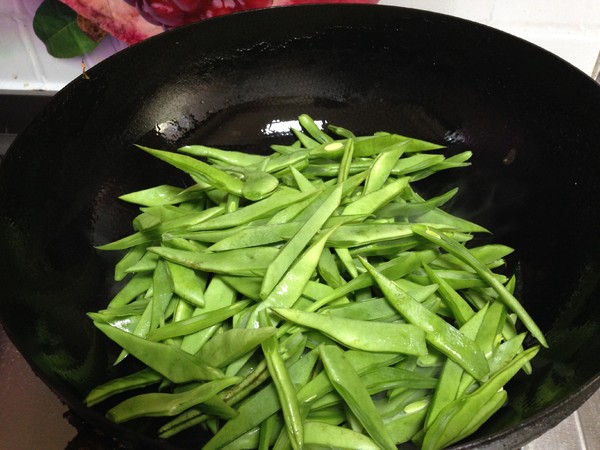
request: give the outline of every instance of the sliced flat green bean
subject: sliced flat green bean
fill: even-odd
[[[475,223],[451,214],[439,208],[434,208],[434,209],[423,214],[412,218],[413,223],[437,224],[448,228],[457,230],[464,233],[489,233],[489,230]]]
[[[362,382],[371,396],[386,390],[400,387],[411,389],[433,389],[437,384],[437,379],[433,377],[420,375],[414,372],[394,367],[381,367],[360,376]],[[329,393],[316,400],[311,406],[311,410],[321,409],[331,406],[342,399],[335,393]]]
[[[204,290],[206,286],[207,278],[205,275],[185,266],[168,261],[166,263],[172,286],[173,292],[193,305],[198,306],[204,306]]]
[[[131,332],[132,334],[141,338],[145,338],[147,334],[151,328],[151,324],[153,305],[153,301],[151,296],[144,310],[132,331],[123,328],[124,332],[125,331]],[[124,347],[114,363],[115,365],[122,361],[129,353]]]
[[[283,359],[279,353],[279,343],[277,337],[272,335],[261,343],[267,366],[276,389],[282,410],[287,432],[292,449],[302,449],[304,445],[304,437],[303,420],[298,400],[296,395],[296,391]],[[270,322],[265,309],[259,318],[263,326],[271,326]]]
[[[437,417],[439,413],[443,408],[461,395],[460,390],[461,380],[465,373],[464,369],[451,359],[447,358],[445,362],[439,377],[438,383],[426,416],[425,427],[427,429]],[[479,331],[483,328],[484,321],[488,306],[486,305],[483,309],[472,315],[460,329],[460,331],[470,338],[475,340]]]
[[[199,157],[204,157],[224,163],[242,167],[249,166],[262,163],[266,158],[265,156],[229,150],[225,150],[201,145],[187,145],[177,149],[179,152]]]
[[[243,197],[250,200],[255,201],[263,199],[273,193],[279,184],[279,179],[265,171],[254,170],[245,172],[244,185],[242,192]]]
[[[175,383],[183,383],[201,380],[215,380],[223,377],[222,372],[215,368],[206,364],[199,358],[189,354],[175,347],[165,344],[150,341],[105,324],[95,322],[95,326],[125,350],[154,370]]]
[[[154,149],[138,145],[139,148],[163,161],[188,173],[192,173],[206,182],[221,190],[241,196],[243,191],[244,184],[241,180],[195,158],[186,155]]]
[[[365,194],[355,201],[351,203],[344,208],[343,215],[364,214],[371,214],[398,196],[408,185],[408,179],[403,177],[384,186],[376,191]]]
[[[313,147],[319,146],[319,142],[308,135],[304,133],[300,130],[296,128],[291,128],[291,130],[299,141],[301,142],[304,147],[309,149]]]
[[[427,409],[424,407],[413,411],[400,413],[388,418],[384,418],[384,423],[392,438],[397,443],[405,443],[411,441],[413,438],[422,428]]]
[[[159,258],[157,255],[150,252],[146,252],[142,258],[136,263],[131,266],[124,271],[127,273],[133,273],[146,272],[155,271]]]
[[[248,301],[240,301],[231,305],[198,314],[186,319],[179,321],[170,323],[163,326],[148,333],[147,339],[153,341],[162,341],[171,338],[191,334],[220,323],[238,313],[242,311],[250,302]]]
[[[500,337],[506,321],[507,317],[506,309],[503,303],[497,301],[489,304],[484,319],[486,326],[480,328],[475,340],[489,359],[491,357],[497,346],[499,337]]]
[[[434,269],[434,270],[438,276],[446,281],[453,289],[457,290],[473,288],[485,288],[490,285],[478,275],[475,273],[469,271],[459,270],[454,270]],[[419,283],[428,284],[429,282],[429,278],[423,269],[418,269],[409,275],[408,278],[412,281]],[[508,280],[506,276],[502,274],[494,274],[491,276],[501,284],[505,283]]]
[[[276,330],[273,326],[253,329],[232,329],[216,334],[208,341],[204,345],[196,355],[201,360],[213,367],[222,368],[249,352],[253,351],[265,340],[275,334]]]
[[[356,144],[355,142],[357,156],[371,156],[379,153],[384,149],[392,145],[407,141],[409,143],[404,147],[404,152],[407,153],[434,150],[442,148],[442,146],[432,143],[391,133],[377,133],[372,136],[360,136],[355,138]]]
[[[263,218],[268,217],[275,212],[285,208],[285,207],[300,201],[314,194],[302,192],[288,188],[281,188],[270,196],[264,199],[248,205],[233,212],[201,222],[201,223],[188,227],[188,231],[214,230],[238,226]]]
[[[360,350],[378,352],[388,352],[417,355],[423,355],[427,353],[424,331],[414,325],[398,323],[391,323],[350,319],[315,313],[301,311],[293,309],[273,308],[273,311],[285,319],[299,325],[319,330],[326,335],[348,347]]]
[[[350,173],[350,168],[352,164],[352,160],[354,151],[354,139],[347,139],[344,145],[344,149],[341,161],[339,167],[337,176],[337,180],[338,184],[344,183],[347,179]]]
[[[327,128],[332,132],[335,134],[344,138],[354,138],[355,136],[353,132],[342,127],[330,124],[328,124]]]
[[[149,386],[158,383],[164,379],[161,375],[149,368],[145,368],[141,370],[129,375],[111,380],[103,384],[96,387],[89,392],[85,399],[86,406],[90,407],[107,399],[113,396],[124,392]]]
[[[308,159],[311,151],[304,149],[299,149],[292,153],[285,155],[276,155],[269,158],[266,165],[261,166],[261,170],[272,173],[279,178],[283,175],[279,172],[287,173],[290,167],[296,166],[299,169],[303,169],[308,163]]]
[[[164,325],[165,312],[173,296],[173,292],[171,288],[170,278],[167,269],[165,261],[160,260],[153,274],[153,294],[151,302],[152,308],[150,329],[154,329]]]
[[[428,262],[434,259],[438,253],[434,250],[425,250],[420,252],[407,252],[389,261],[377,266],[377,270],[387,277],[393,279],[398,279],[412,272],[423,264],[423,262]],[[372,286],[374,283],[373,279],[368,273],[362,273],[355,278],[344,285],[332,291],[331,293],[320,299],[315,304],[315,310],[325,305],[334,300],[360,289]]]
[[[140,245],[159,242],[163,234],[167,232],[173,232],[190,227],[198,226],[203,222],[220,215],[225,212],[225,206],[215,206],[215,207],[207,209],[199,213],[191,213],[182,217],[159,223],[147,229],[135,233],[113,242],[95,247],[101,250],[121,250]]]
[[[331,195],[323,204],[320,209],[311,216],[303,225],[293,238],[289,240],[270,263],[267,268],[261,289],[261,297],[266,298],[287,271],[294,261],[339,205],[341,199],[342,189],[342,184],[333,191]]]
[[[363,374],[381,367],[392,365],[401,360],[402,356],[398,354],[368,352],[356,350],[348,350],[344,352],[345,357],[359,375]],[[307,407],[316,400],[334,389],[326,373],[321,371],[320,373],[304,384],[298,391],[298,397],[302,407]]]
[[[296,234],[303,224],[300,222],[289,222],[291,223],[269,224],[246,227],[241,229],[232,235],[220,240],[208,248],[209,251],[219,251],[260,246],[272,244],[285,241]]]
[[[134,300],[139,295],[148,290],[152,284],[152,273],[142,273],[133,275],[131,279],[127,281],[124,287],[112,298],[107,307],[108,308],[116,308],[127,304]]]
[[[344,356],[344,352],[338,346],[322,346],[319,350],[322,361],[328,376],[335,389],[340,395],[360,422],[370,436],[381,448],[395,450],[396,446],[394,442],[384,426],[383,421],[376,408],[365,386],[361,383],[359,375],[356,371]]]
[[[404,148],[408,143],[408,141],[404,141],[387,147],[379,154],[377,156],[370,169],[366,180],[363,194],[368,194],[376,191],[383,187],[391,173],[391,171],[397,161],[404,152]]]
[[[523,347],[522,345],[527,333],[522,333],[513,337],[498,345],[489,361],[491,373],[495,373],[509,363],[519,352],[523,351]]]
[[[535,346],[519,354],[503,369],[495,374],[472,393],[463,396],[450,403],[440,411],[439,415],[426,432],[422,446],[423,450],[440,449],[453,443],[472,433],[500,407],[506,401],[506,392],[502,388],[522,367],[536,355],[539,350],[539,346]]]
[[[423,267],[432,283],[436,283],[439,287],[439,291],[446,304],[450,309],[459,326],[461,326],[467,322],[475,313],[475,312],[462,296],[455,291],[445,279],[440,276],[425,263]]]
[[[369,321],[373,320],[388,321],[399,317],[397,311],[389,305],[388,301],[382,298],[373,298],[368,300],[364,300],[360,302],[352,302],[340,305],[332,306],[327,307],[321,310],[321,314],[350,319],[364,320]]]
[[[422,202],[412,202],[398,203],[400,202],[389,203],[377,211],[377,217],[390,217],[399,218],[419,216],[422,215],[435,208],[443,205],[453,198],[459,190],[455,188],[441,195]]]
[[[259,276],[264,274],[267,269],[275,259],[278,254],[278,249],[271,247],[258,247],[250,249],[240,249],[211,253],[209,252],[201,253],[172,249],[164,247],[149,247],[148,250],[157,254],[167,260],[193,269],[202,270],[206,272],[221,273],[233,275],[242,275]]]
[[[259,442],[256,450],[269,450],[272,443],[276,434],[276,423],[277,417],[276,415],[272,415],[260,424],[260,431]]]
[[[215,450],[220,449],[240,436],[249,431],[257,427],[266,419],[280,410],[280,405],[279,400],[275,386],[271,383],[246,400],[238,409],[238,415],[227,422],[223,426],[211,439],[204,448],[204,450]],[[310,375],[316,361],[315,352],[307,354],[312,356],[300,358],[288,368],[291,379],[294,384],[302,385],[307,383],[306,375]]]
[[[316,268],[325,244],[333,229],[328,232],[324,233],[304,252],[284,275],[265,299],[257,305],[255,315],[268,308],[279,307],[291,308],[300,297]]]
[[[298,119],[301,126],[309,133],[312,138],[321,143],[329,143],[334,140],[322,130],[309,115],[305,114],[301,114]]]
[[[229,377],[218,380],[209,381],[189,390],[177,393],[150,393],[138,395],[125,400],[109,410],[106,414],[109,419],[116,423],[120,423],[141,417],[174,416],[179,414],[189,408],[205,401],[213,397],[227,387],[240,381],[239,377]]]
[[[436,348],[460,365],[477,380],[481,380],[489,374],[489,367],[483,351],[473,341],[462,334],[458,330],[409,296],[394,283],[379,272],[365,260],[361,259],[364,265],[383,292],[385,297],[409,323],[413,323],[425,331],[427,341]]]
[[[205,305],[201,308],[197,307],[194,311],[192,316],[196,316],[204,314],[208,314],[213,311],[232,306],[237,298],[237,292],[223,281],[221,275],[216,275],[211,278],[204,295]],[[196,354],[200,349],[220,328],[222,324],[215,324],[201,330],[184,336],[181,342],[180,348],[185,351],[191,354]]]
[[[449,169],[465,167],[472,165],[468,161],[472,156],[472,151],[466,151],[446,158],[444,161],[427,168],[411,174],[411,181],[418,181],[428,177],[440,171]]]
[[[158,435],[160,438],[167,439],[172,437],[184,430],[208,421],[211,417],[209,415],[205,414],[197,407],[192,407],[180,414],[170,421],[161,426],[158,431]]]
[[[230,276],[224,275],[220,278],[228,285],[243,296],[256,301],[260,300],[260,289],[262,282],[262,278],[258,277],[234,276]]]
[[[397,239],[414,235],[412,229],[412,225],[407,223],[378,223],[365,222],[353,224],[352,223],[344,225],[337,229],[331,236],[327,245],[334,247],[355,247],[383,241]]]
[[[416,233],[435,243],[468,265],[498,293],[499,297],[511,311],[515,313],[534,337],[545,347],[549,346],[542,332],[529,314],[520,303],[506,288],[503,284],[496,279],[490,269],[475,258],[465,247],[450,239],[442,233],[427,227],[416,225],[412,228]]]
[[[133,317],[141,315],[147,307],[150,300],[149,298],[143,298],[141,297],[123,306],[100,310],[96,313],[87,313],[94,320],[99,320],[108,323],[112,321],[118,321],[128,317]]]
[[[358,275],[358,271],[355,263],[347,247],[335,247],[334,250],[346,271],[352,278],[356,278]]]
[[[122,281],[128,274],[127,270],[132,266],[136,264],[146,253],[146,245],[138,245],[140,246],[131,247],[121,259],[117,263],[115,266],[114,275],[114,281]]]
[[[514,252],[514,249],[505,245],[495,244],[489,244],[476,247],[472,247],[468,249],[470,253],[481,262],[491,268],[499,266],[504,264],[504,258]],[[473,269],[449,253],[445,253],[432,262],[432,266],[441,268],[454,269],[473,270]]]
[[[168,204],[184,190],[179,187],[168,185],[160,185],[155,187],[134,192],[119,196],[121,200],[143,206],[155,206]]]
[[[335,258],[329,249],[323,249],[318,262],[318,271],[320,275],[328,285],[334,288],[339,287],[346,282],[341,275]]]
[[[443,155],[433,154],[416,153],[410,156],[399,159],[390,172],[396,176],[402,176],[423,170],[436,165],[444,161],[445,157]]]
[[[312,445],[318,448],[332,448],[348,450],[360,449],[365,450],[377,450],[381,448],[374,441],[364,434],[345,428],[321,422],[311,421],[307,421],[305,425],[305,444]]]

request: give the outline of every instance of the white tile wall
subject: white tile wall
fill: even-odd
[[[568,1],[530,0],[381,0],[381,4],[418,8],[460,17],[479,22],[510,33],[534,43],[556,54],[589,75],[593,74],[600,51],[600,0],[572,0]],[[115,39],[105,39],[97,49],[83,58],[59,59],[50,57],[33,32],[31,19],[42,0],[0,0],[0,90],[27,90],[56,91],[81,73],[83,63],[89,68],[118,50],[125,48],[124,44]]]
[[[105,39],[94,51],[82,58],[59,59],[51,57],[47,52],[44,45],[35,35],[32,24],[34,14],[42,0],[0,0],[0,90],[16,90],[56,91],[81,74],[83,62],[87,68],[92,66],[117,51],[126,48],[124,44],[115,39]]]
[[[600,51],[600,2],[596,0],[572,0],[568,1],[536,0],[480,0],[476,2],[471,0],[381,0],[381,4],[399,5],[442,13],[475,21],[504,31],[534,43],[559,56],[588,74],[592,76]]]

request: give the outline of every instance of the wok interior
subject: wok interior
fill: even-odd
[[[536,358],[532,376],[519,375],[508,387],[509,403],[463,447],[491,445],[500,440],[516,446],[554,425],[580,405],[600,385],[598,278],[600,274],[598,187],[600,92],[591,80],[553,56],[510,36],[459,19],[398,8],[358,5],[283,8],[239,14],[170,32],[114,56],[69,85],[15,142],[0,170],[0,255],[0,282],[4,290],[0,308],[7,332],[44,380],[80,415],[104,427],[102,412],[85,409],[80,400],[93,385],[132,370],[133,360],[113,368],[117,349],[96,332],[84,313],[102,308],[116,290],[111,271],[120,253],[95,251],[93,247],[130,233],[135,210],[117,199],[118,195],[162,183],[186,183],[184,176],[132,147],[135,142],[168,149],[191,143],[257,152],[267,151],[270,143],[289,142],[290,135],[277,130],[302,113],[362,133],[390,131],[448,145],[448,152],[473,149],[472,167],[436,175],[435,183],[422,186],[422,195],[432,196],[458,185],[460,193],[445,208],[488,227],[494,235],[484,238],[516,248],[506,272],[518,274],[518,296],[546,334],[551,347]],[[185,434],[178,443],[185,445],[197,438]],[[144,429],[147,423],[132,425]]]

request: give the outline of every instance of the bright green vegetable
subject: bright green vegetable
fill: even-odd
[[[329,125],[330,134],[304,113],[290,134],[297,140],[290,145],[271,145],[272,154],[259,155],[189,144],[173,152],[140,147],[144,151],[177,168],[190,178],[187,188],[164,184],[120,196],[131,207],[140,208],[133,222],[133,234],[96,248],[103,250],[127,250],[115,267],[114,279],[123,283],[104,309],[88,314],[98,329],[122,349],[116,362],[132,357],[147,367],[98,386],[85,399],[90,407],[120,394],[120,403],[108,410],[107,418],[116,422],[139,421],[151,416],[158,437],[169,438],[189,428],[212,435],[204,449],[392,448],[410,441],[435,450],[469,436],[497,411],[511,394],[503,388],[519,369],[529,372],[538,347],[524,348],[529,333],[544,345],[543,335],[516,298],[516,278],[497,272],[513,249],[500,244],[472,245],[475,233],[490,233],[486,228],[442,210],[459,191],[453,188],[424,199],[416,188],[439,171],[468,165],[471,151],[445,157],[439,145],[387,132],[359,136],[341,127]],[[521,322],[529,332],[516,333]]]
[[[424,331],[416,326],[404,323],[391,323],[350,319],[314,313],[300,311],[294,309],[274,308],[275,312],[287,320],[300,325],[316,329],[335,340],[350,348],[368,351],[398,353],[410,355],[423,355],[427,353]]]
[[[366,388],[361,381],[359,376],[350,363],[346,360],[342,351],[338,346],[322,346],[320,350],[321,359],[328,377],[335,389],[342,397],[352,411],[370,436],[382,449],[395,449],[396,447],[394,442],[384,426],[382,418],[378,413]]]

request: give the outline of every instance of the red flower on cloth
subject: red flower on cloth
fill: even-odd
[[[320,3],[377,3],[379,0],[60,0],[79,15],[94,23],[111,35],[128,44],[134,44],[162,32],[167,29],[195,22],[208,18],[244,10],[286,5]]]

